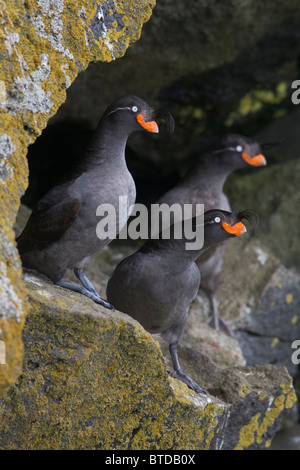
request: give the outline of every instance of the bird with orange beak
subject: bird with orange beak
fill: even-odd
[[[216,140],[209,149],[201,154],[178,185],[159,198],[158,204],[166,203],[170,205],[175,203],[186,204],[204,204],[204,211],[217,208],[227,211],[232,211],[228,198],[223,190],[227,177],[236,170],[246,168],[257,168],[265,166],[267,163],[262,151],[260,144],[251,138],[236,134],[231,134]],[[210,248],[200,255],[196,262],[201,272],[201,287],[207,292],[210,302],[211,315],[208,321],[209,325],[215,329],[221,329],[230,336],[234,336],[233,332],[223,319],[219,315],[217,299],[217,291],[223,263],[223,258],[226,241]]]
[[[125,149],[129,135],[137,131],[159,132],[156,120],[161,117],[165,119],[169,131],[172,132],[174,125],[173,117],[167,112],[150,107],[146,102],[137,96],[128,95],[120,98],[110,105],[103,115],[90,143],[77,167],[69,173],[65,180],[53,188],[38,202],[17,242],[23,266],[41,273],[48,277],[57,285],[77,292],[108,308],[113,307],[100,296],[82,270],[90,256],[104,248],[112,240],[99,235],[96,229],[98,225],[97,208],[104,204],[115,207],[117,221],[123,220],[125,225],[128,214],[128,208],[134,204],[136,195],[135,183],[127,167],[125,156]],[[63,279],[67,269],[72,269],[81,284],[69,282]],[[127,207],[124,207],[124,214],[120,214],[119,203],[121,196],[127,200]],[[123,226],[117,226],[115,232],[117,235]]]
[[[169,239],[164,237],[165,232],[161,231],[157,239],[149,239],[137,252],[126,258],[118,264],[107,284],[107,299],[118,309],[139,321],[146,330],[152,334],[160,334],[163,340],[168,343],[173,367],[172,376],[182,381],[198,394],[204,392],[201,386],[197,383],[181,369],[178,357],[177,347],[187,320],[191,303],[196,297],[199,287],[201,275],[195,261],[198,257],[212,246],[229,239],[238,237],[247,231],[246,227],[242,221],[247,220],[252,226],[252,231],[256,229],[258,218],[256,214],[250,211],[244,211],[236,213],[215,209],[204,212],[203,220],[193,217],[190,221],[195,233],[200,226],[203,230],[203,246],[196,249],[186,249],[187,238],[183,229],[183,237],[176,237],[175,223],[171,227]]]

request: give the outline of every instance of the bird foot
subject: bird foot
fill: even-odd
[[[186,384],[186,385],[197,393],[203,393],[206,395],[208,394],[190,377],[184,373],[180,370],[176,370],[172,373],[172,377],[176,378],[180,380]]]
[[[229,336],[233,338],[235,338],[235,335],[233,331],[221,317],[218,317],[218,318],[217,322],[214,315],[211,315],[207,321],[207,325],[216,330],[217,331],[222,331]]]
[[[55,284],[59,286],[60,287],[62,287],[84,295],[92,300],[97,303],[108,309],[115,310],[113,306],[108,302],[105,300],[95,291],[92,292],[85,287],[80,285],[69,282],[64,281],[60,281]]]
[[[112,305],[101,297],[96,292],[96,296],[94,293],[95,298],[90,297],[93,299],[91,300],[93,300],[97,303],[108,309],[113,310],[115,310],[114,306]]]

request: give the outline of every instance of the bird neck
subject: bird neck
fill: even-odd
[[[120,164],[126,164],[125,159],[125,150],[129,134],[127,129],[116,125],[112,122],[107,120],[102,120],[99,124],[94,134],[86,153],[86,160],[89,167],[93,167],[107,163],[117,162]]]
[[[169,239],[151,239],[147,241],[140,251],[151,253],[161,258],[164,258],[166,263],[175,271],[180,271],[192,263],[204,252],[213,245],[217,244],[225,240],[226,238],[220,240],[220,237],[211,232],[211,230],[205,230],[204,233],[203,245],[196,249],[190,244],[195,242],[196,238],[189,240],[183,235],[181,238],[176,239],[172,237]],[[187,249],[188,246],[194,249]]]
[[[141,251],[150,252],[164,259],[169,266],[172,267],[173,271],[181,270],[185,267],[192,263],[198,258],[204,247],[200,249],[196,250],[187,249],[186,243],[190,242],[183,237],[182,239],[168,239],[148,240],[145,245],[141,249]]]
[[[163,240],[162,243],[154,243],[150,242],[150,244],[146,243],[146,245],[140,251],[145,251],[147,255],[157,260],[157,266],[166,266],[167,270],[174,275],[183,271],[189,267],[197,258],[197,256],[195,256],[189,251],[185,250],[182,244],[178,243],[178,240],[173,240],[174,244],[169,240]]]
[[[183,183],[190,188],[197,189],[199,188],[199,182],[201,182],[201,187],[206,186],[213,187],[217,191],[222,191],[224,185],[227,177],[234,169],[229,166],[229,164],[221,160],[219,156],[216,156],[212,154],[202,155],[187,173],[184,178]]]

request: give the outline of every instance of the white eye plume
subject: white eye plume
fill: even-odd
[[[219,223],[220,223],[221,219],[221,218],[217,216],[216,218],[215,216],[214,222]]]
[[[126,110],[130,110],[131,111],[136,112],[138,111],[138,107],[136,106],[129,107],[129,106],[127,107],[118,107],[110,111],[106,116],[107,117],[112,114],[118,111]]]
[[[242,145],[237,145],[236,148],[237,153],[238,152],[242,152],[243,150],[243,149]]]

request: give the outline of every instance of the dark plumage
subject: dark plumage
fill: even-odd
[[[204,204],[204,211],[218,207],[224,210],[231,211],[230,203],[222,190],[228,175],[236,170],[252,166],[256,167],[266,165],[266,160],[262,154],[260,144],[245,136],[231,134],[216,141],[212,147],[201,155],[179,184],[161,197],[156,203],[160,204],[165,203],[171,205],[175,203],[186,204]],[[207,291],[210,301],[212,316],[208,323],[215,329],[222,328],[228,335],[234,335],[223,319],[219,317],[216,294],[219,284],[219,278],[222,270],[223,256],[226,244],[222,243],[208,250],[198,258],[197,264],[201,272],[201,287]]]
[[[177,345],[182,333],[188,314],[190,306],[198,291],[200,282],[200,273],[195,261],[199,255],[213,245],[241,234],[247,229],[240,221],[246,217],[255,227],[257,221],[255,215],[250,212],[231,213],[226,211],[216,210],[209,210],[204,215],[204,244],[202,248],[195,250],[186,250],[187,238],[175,239],[172,229],[170,239],[163,239],[161,235],[157,240],[148,240],[141,249],[121,262],[116,268],[107,285],[107,299],[118,309],[126,313],[137,320],[151,333],[160,333],[169,346],[174,370],[173,376],[183,381],[191,388],[197,392],[203,391],[199,385],[182,371],[179,364],[177,353]],[[194,231],[196,224],[201,225],[195,216],[192,220]]]
[[[100,204],[107,203],[115,207],[118,221],[119,213],[119,196],[127,196],[128,207],[134,203],[136,194],[135,184],[126,164],[125,157],[125,149],[128,137],[133,132],[143,130],[158,133],[158,126],[154,120],[162,115],[166,119],[169,131],[173,131],[174,121],[170,114],[152,108],[140,98],[131,95],[119,98],[108,108],[101,119],[90,144],[80,164],[65,181],[51,189],[38,203],[17,242],[22,261],[24,267],[36,270],[45,275],[58,285],[81,293],[108,308],[113,307],[101,298],[83,272],[84,265],[92,254],[100,250],[112,240],[100,240],[96,234],[96,227],[100,219],[96,215],[96,209]],[[62,280],[68,268],[73,269],[83,286]],[[117,234],[122,227],[117,227]]]

